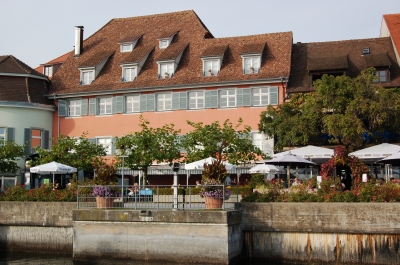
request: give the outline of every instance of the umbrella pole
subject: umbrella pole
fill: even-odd
[[[54,180],[55,182],[54,171],[53,174],[53,190],[55,186]]]
[[[289,189],[290,187],[290,165],[288,165],[287,168],[287,175],[288,185],[287,185]]]

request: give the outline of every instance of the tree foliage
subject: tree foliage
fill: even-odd
[[[21,158],[23,156],[24,152],[24,147],[17,144],[13,141],[5,141],[4,139],[0,139],[0,172],[6,173],[17,173],[17,172],[19,168],[17,164],[17,158]]]
[[[36,148],[39,157],[33,161],[33,165],[38,165],[48,163],[54,161],[74,167],[80,170],[90,170],[94,169],[96,165],[100,165],[104,164],[103,160],[103,156],[105,156],[106,152],[103,146],[90,141],[87,137],[87,133],[84,133],[78,138],[62,135],[58,138],[57,142],[53,145],[51,150],[48,150],[40,148]]]
[[[213,157],[220,161],[227,161],[233,164],[247,163],[250,161],[255,160],[262,155],[261,150],[253,145],[250,133],[252,127],[241,124],[244,122],[240,118],[238,122],[235,126],[231,121],[227,120],[221,125],[219,121],[216,121],[210,124],[197,123],[189,121],[186,122],[194,128],[194,129],[186,135],[184,140],[182,142],[183,147],[187,152],[186,160],[189,162],[200,160],[209,157]]]
[[[144,173],[144,183],[148,167],[155,163],[167,162],[171,164],[173,160],[181,159],[179,141],[179,135],[180,130],[176,130],[173,124],[167,124],[160,128],[156,128],[150,127],[149,121],[140,116],[140,120],[139,125],[142,130],[120,137],[116,137],[115,144],[117,149],[121,150],[121,154],[128,154],[128,157],[124,158],[124,166],[128,167],[131,169],[142,170]]]
[[[321,79],[314,82],[315,92],[301,95],[295,95],[290,102],[279,105],[276,109],[270,106],[260,117],[259,130],[277,138],[276,150],[280,151],[284,146],[297,145],[304,145],[316,140],[320,134],[328,134],[332,143],[345,145],[350,150],[354,150],[363,146],[366,140],[366,135],[373,141],[378,143],[383,141],[382,135],[386,132],[397,132],[400,128],[400,103],[399,90],[383,88],[374,83],[376,79],[375,70],[371,68],[362,72],[358,77],[353,79],[347,76],[332,76],[324,75]]]

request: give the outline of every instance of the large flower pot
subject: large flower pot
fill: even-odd
[[[221,209],[222,207],[223,202],[223,198],[204,197],[205,199],[206,210],[207,209]]]
[[[97,208],[111,208],[113,205],[114,198],[105,197],[101,197],[97,196],[96,198]]]

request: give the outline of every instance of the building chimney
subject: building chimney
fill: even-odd
[[[76,26],[75,33],[75,52],[74,57],[79,57],[82,52],[83,46],[83,32],[84,27],[82,26]]]

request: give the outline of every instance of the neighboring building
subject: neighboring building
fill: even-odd
[[[374,67],[377,71],[378,79],[377,83],[383,87],[400,87],[400,68],[397,62],[395,51],[390,38],[384,37],[382,38],[362,39],[313,43],[298,43],[293,45],[292,54],[292,63],[290,76],[288,84],[288,94],[290,94],[315,91],[313,86],[313,82],[321,77],[325,74],[337,76],[344,75],[354,78],[358,76],[362,71],[370,67]]]
[[[47,76],[51,79],[51,78],[57,71],[61,66],[64,61],[70,56],[74,53],[71,52],[69,52],[52,60],[46,63],[42,64],[34,69],[35,70],[40,73]]]
[[[47,95],[49,99],[55,99],[58,108],[53,117],[54,128],[53,135],[55,140],[60,135],[79,136],[84,132],[88,132],[88,136],[106,147],[109,155],[113,154],[113,138],[139,130],[139,115],[150,121],[151,127],[159,127],[172,122],[184,135],[192,129],[186,121],[209,123],[218,120],[222,122],[228,119],[235,123],[241,116],[245,124],[252,127],[254,143],[266,153],[272,154],[273,146],[273,139],[267,139],[258,132],[259,114],[269,105],[277,105],[284,102],[291,63],[292,33],[288,32],[224,38],[215,38],[193,11],[180,12],[119,19],[113,19],[83,42],[83,27],[76,27],[74,56],[69,56],[53,78],[50,91]]]
[[[40,74],[10,54],[5,56],[0,56],[0,138],[13,141],[20,145],[26,144],[25,150],[27,157],[34,153],[34,148],[37,146],[44,148],[50,148],[50,138],[52,134],[52,119],[55,108],[52,101],[43,95],[48,94],[49,82],[47,76]],[[23,176],[25,169],[24,164],[24,160],[20,160],[19,163],[21,170],[16,174],[0,173],[0,178],[2,187],[17,183],[15,182],[25,183]]]
[[[383,17],[381,26],[380,37],[390,37],[393,45],[395,49],[395,52],[398,64],[400,65],[400,14],[385,14],[387,15],[383,15]]]

